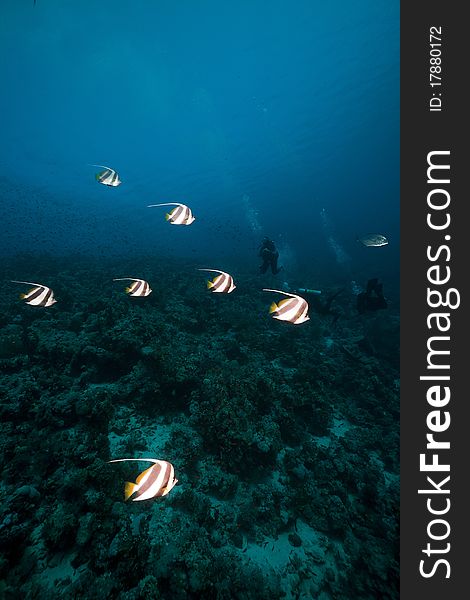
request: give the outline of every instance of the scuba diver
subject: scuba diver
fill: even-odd
[[[368,281],[366,290],[357,295],[357,309],[360,314],[362,314],[367,311],[374,311],[387,308],[387,302],[383,294],[383,284],[379,282],[379,278],[373,278]]]
[[[259,272],[263,274],[267,271],[268,267],[270,267],[273,274],[277,274],[281,271],[283,267],[278,267],[277,262],[279,257],[279,253],[276,248],[274,242],[267,237],[265,237],[262,242],[259,248],[259,255],[263,261],[259,268]]]
[[[332,324],[336,324],[339,318],[343,313],[340,311],[342,310],[332,309],[332,304],[336,297],[340,295],[344,290],[346,288],[342,288],[337,291],[332,293],[330,293],[324,300],[322,295],[313,295],[309,298],[309,302],[312,307],[319,315],[332,317]]]

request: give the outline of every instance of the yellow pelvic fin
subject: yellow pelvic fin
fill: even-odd
[[[126,482],[125,485],[124,497],[126,501],[129,499],[129,498],[134,492],[138,486],[135,484],[130,482]]]
[[[274,301],[270,306],[269,312],[270,314],[278,310],[278,307],[276,303]]]

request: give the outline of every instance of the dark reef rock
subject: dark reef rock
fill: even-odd
[[[98,266],[83,260],[37,259],[3,263],[4,279],[25,278],[36,269],[53,284],[59,303],[45,310],[19,304],[16,289],[1,295],[0,365],[1,415],[0,447],[3,459],[0,513],[0,593],[1,597],[103,599],[232,599],[258,600],[287,597],[398,599],[398,460],[399,438],[398,363],[398,315],[388,313],[372,319],[342,318],[334,329],[315,314],[307,324],[295,327],[269,318],[267,297],[251,290],[259,284],[250,276],[238,276],[236,293],[222,299],[208,293],[191,263],[141,259],[141,276],[154,283],[155,292],[146,299],[131,299],[111,284],[113,275],[135,270],[134,261],[104,261]],[[123,502],[124,481],[133,481],[142,470],[139,463],[107,464],[112,458],[155,457],[172,462],[179,484],[166,496],[148,502]]]

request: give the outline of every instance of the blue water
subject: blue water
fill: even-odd
[[[198,254],[251,259],[263,234],[271,236],[299,268],[324,264],[330,274],[336,263],[322,232],[319,211],[326,207],[340,244],[360,270],[397,271],[399,229],[399,9],[398,2],[364,0],[352,2],[282,1],[263,2],[254,0],[237,2],[49,0],[25,1],[3,0],[1,11],[0,51],[2,90],[0,105],[2,135],[0,166],[3,185],[8,191],[0,209],[4,231],[0,250],[10,255],[34,244],[35,251],[101,253],[165,252],[176,255]],[[190,205],[198,221],[191,227],[176,231],[165,223],[163,209],[146,209],[147,204],[178,200]],[[356,245],[355,235],[371,231],[383,232],[394,242],[378,257]],[[114,190],[96,184],[91,163],[110,165],[117,170],[124,183]],[[249,207],[256,215],[256,225],[250,224],[244,195],[249,196]]]
[[[273,598],[396,599],[398,542],[399,114],[399,1],[385,0],[2,0],[0,4],[0,252],[3,285],[0,297],[0,354],[3,430],[5,501],[0,502],[0,598],[27,597],[88,598],[215,598]],[[127,455],[150,456],[156,451],[174,462],[179,484],[166,498],[136,505],[122,500],[124,479],[138,476],[106,462]],[[336,317],[310,306],[310,322],[296,326],[272,320],[268,304],[281,298],[261,292],[262,287],[344,290],[334,302]],[[358,315],[355,295],[372,276],[381,278],[389,306],[376,314]],[[58,304],[44,310],[18,301],[19,286],[12,279],[53,285]],[[227,269],[238,286],[232,295],[210,294],[197,267]],[[283,272],[259,276],[258,246],[265,235],[275,242]],[[197,220],[189,227],[170,225],[165,219],[166,208],[146,208],[161,201],[187,203]],[[147,277],[155,293],[134,303],[112,277]],[[108,165],[118,172],[123,184],[111,189],[96,182],[94,164]],[[355,240],[366,232],[387,235],[389,245],[368,249]],[[272,572],[276,570],[286,597],[266,587]],[[266,580],[250,569],[257,563]]]

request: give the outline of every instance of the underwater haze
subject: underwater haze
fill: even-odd
[[[399,380],[399,3],[386,0],[181,0],[1,0],[0,17],[0,258],[0,397],[2,464],[0,515],[0,597],[112,599],[398,599]],[[141,484],[150,486],[151,499],[139,498]],[[119,176],[120,185],[105,185]]]

